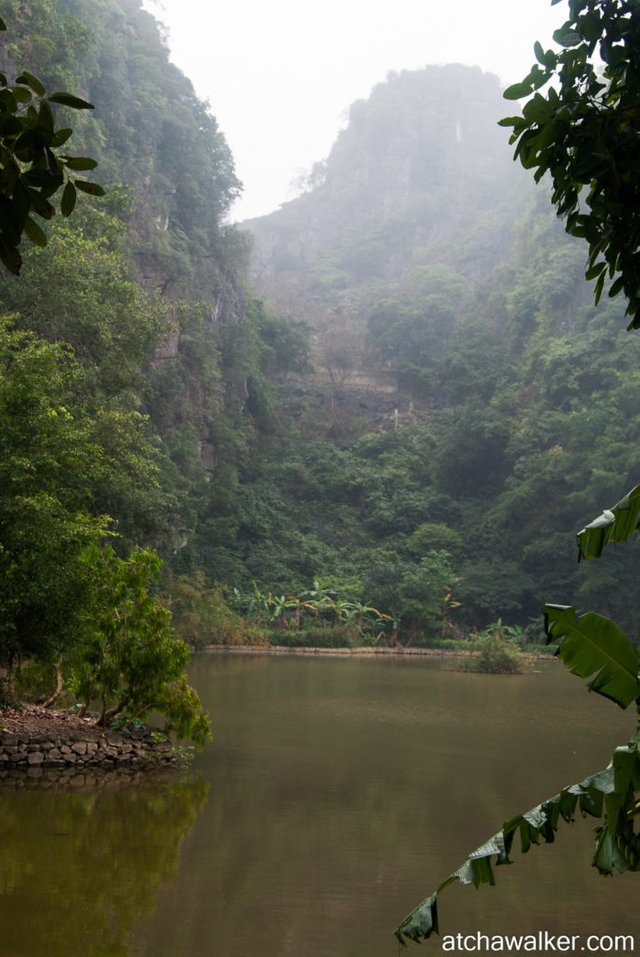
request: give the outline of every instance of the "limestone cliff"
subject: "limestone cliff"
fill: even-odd
[[[478,290],[509,252],[513,226],[531,193],[531,183],[513,163],[507,135],[496,123],[506,111],[498,79],[475,68],[450,65],[394,74],[375,87],[368,99],[352,104],[347,126],[339,135],[327,161],[313,168],[308,191],[273,213],[242,224],[253,236],[252,278],[255,289],[281,311],[306,321],[313,330],[315,384],[343,391],[391,396],[399,389],[394,362],[381,362],[373,353],[366,325],[377,302],[415,292],[416,278],[424,267],[446,266]]]

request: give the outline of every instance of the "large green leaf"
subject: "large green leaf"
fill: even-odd
[[[574,607],[548,604],[544,608],[547,642],[556,641],[560,643],[556,653],[572,673],[584,678],[591,678],[588,688],[612,700],[624,709],[640,695],[638,676],[640,657],[630,640],[621,629],[606,617],[590,612],[577,617]]]
[[[75,206],[77,198],[77,192],[73,182],[69,180],[66,184],[62,195],[60,207],[62,215],[65,217],[69,216],[73,210]]]
[[[74,183],[77,189],[83,192],[91,195],[100,197],[105,195],[105,191],[102,186],[91,181],[76,179]]]
[[[44,86],[40,80],[28,71],[24,70],[16,79],[16,84],[23,84],[29,87],[36,94],[41,97],[45,96],[46,90]]]
[[[577,808],[581,814],[599,818],[605,816],[604,822],[597,830],[596,846],[592,863],[603,875],[618,871],[640,869],[640,843],[633,829],[634,789],[640,787],[640,760],[637,741],[615,750],[611,764],[580,782],[566,787],[546,801],[505,823],[503,829],[470,854],[466,861],[443,881],[438,888],[407,916],[395,931],[395,935],[404,947],[408,939],[419,943],[438,931],[438,896],[448,885],[457,881],[478,887],[482,884],[495,884],[493,866],[512,862],[509,857],[516,835],[520,837],[521,850],[525,854],[533,844],[553,843],[560,819],[571,823]]]
[[[31,217],[27,217],[24,226],[24,232],[31,242],[41,248],[45,247],[48,241],[47,236],[41,228]]]
[[[616,543],[625,541],[635,532],[640,529],[640,486],[636,486],[610,510],[606,510],[578,533],[579,560],[595,558],[600,556],[605,546],[610,542]]]
[[[61,91],[56,91],[47,97],[48,101],[62,105],[70,108],[82,110],[91,110],[95,108],[92,104],[85,100],[65,92]]]

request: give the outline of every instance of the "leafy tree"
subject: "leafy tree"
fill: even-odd
[[[421,559],[419,565],[408,568],[399,583],[397,595],[397,605],[393,609],[396,617],[401,623],[401,630],[413,637],[424,636],[428,638],[445,636],[451,612],[458,604],[452,597],[452,591],[458,581],[452,566],[449,553],[443,549],[429,549]]]
[[[12,84],[5,73],[0,73],[0,260],[11,273],[19,274],[23,260],[18,248],[24,234],[35,246],[46,246],[47,236],[32,214],[46,221],[52,219],[57,211],[52,199],[62,189],[59,205],[62,216],[69,216],[75,207],[78,190],[93,195],[103,195],[104,189],[97,183],[70,175],[76,172],[93,170],[98,163],[89,157],[70,155],[60,151],[73,133],[70,127],[56,128],[52,105],[58,104],[76,110],[93,110],[92,104],[76,96],[60,91],[48,94],[42,82],[30,72],[23,70]],[[0,18],[0,30],[6,31],[6,24]]]
[[[189,737],[203,746],[211,736],[209,722],[196,693],[188,684],[185,671],[189,650],[185,642],[175,636],[170,624],[171,613],[149,589],[158,579],[162,562],[152,550],[136,550],[127,560],[118,558],[110,546],[87,549],[82,559],[91,569],[90,598],[84,614],[85,634],[72,655],[71,689],[87,706],[91,700],[101,701],[100,724],[106,725],[119,715],[131,719],[142,719],[155,709],[167,718],[167,730],[175,730],[179,737]]]
[[[88,544],[98,542],[108,533],[109,519],[89,509],[91,477],[102,450],[91,438],[91,421],[69,406],[69,394],[80,371],[62,347],[42,341],[27,333],[13,331],[6,320],[0,324],[0,538],[0,576],[2,583],[0,602],[0,664],[10,669],[17,656],[37,655],[44,658],[58,654],[77,637],[78,611],[83,606],[87,583],[86,568],[77,560]]]
[[[614,281],[609,295],[622,291],[627,299],[632,328],[640,327],[639,247],[640,197],[635,180],[638,157],[637,132],[640,119],[640,10],[637,3],[624,0],[569,0],[569,18],[553,37],[564,49],[559,55],[535,45],[537,64],[523,82],[506,89],[506,98],[517,99],[534,94],[524,106],[522,116],[506,118],[502,123],[513,127],[517,154],[525,167],[535,169],[537,181],[549,170],[555,183],[552,201],[560,215],[566,217],[568,231],[585,239],[589,246],[587,278],[596,278],[596,300],[600,297],[607,274]],[[576,809],[603,821],[597,828],[593,864],[602,874],[640,870],[640,832],[636,830],[640,784],[640,724],[627,745],[615,749],[610,765],[513,819],[479,848],[401,923],[395,933],[402,944],[406,938],[419,941],[438,931],[437,895],[452,882],[494,884],[493,864],[507,864],[517,834],[524,853],[541,840],[552,842],[560,819],[572,821]],[[594,613],[578,615],[572,606],[544,605],[547,641],[559,643],[556,653],[572,673],[589,680],[587,687],[626,709],[633,701],[640,712],[640,653],[623,631],[609,619]],[[625,541],[640,529],[640,490],[639,486],[578,533],[579,559],[598,558],[608,543]],[[536,91],[558,74],[559,90],[551,85],[546,99]],[[593,59],[597,50],[605,65],[601,75]],[[580,205],[580,191],[588,186],[586,204]]]
[[[524,81],[508,87],[504,95],[511,100],[529,96],[521,115],[502,119],[502,125],[514,127],[511,142],[516,144],[515,155],[526,169],[534,169],[537,182],[549,171],[553,182],[552,201],[570,234],[586,239],[589,249],[586,277],[596,281],[596,302],[600,297],[607,277],[614,280],[608,292],[611,297],[622,291],[628,301],[627,312],[631,317],[630,327],[640,328],[640,189],[637,173],[640,151],[637,134],[640,123],[640,72],[637,65],[640,29],[640,11],[635,0],[569,0],[569,17],[553,36],[562,49],[558,54],[535,43],[536,63]],[[548,85],[546,96],[538,91]],[[604,65],[601,71],[598,56]]]

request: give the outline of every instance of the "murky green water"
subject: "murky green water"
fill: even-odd
[[[612,747],[628,738],[634,718],[588,692],[555,662],[538,674],[514,677],[482,676],[446,671],[447,661],[201,656],[193,664],[193,680],[214,717],[216,738],[186,778],[150,779],[137,786],[113,784],[102,789],[0,790],[0,957],[285,957],[391,957],[398,952],[391,932],[399,920],[503,820],[605,764]],[[544,846],[497,872],[497,888],[449,888],[440,899],[442,932],[612,934],[640,934],[636,914],[640,875],[601,879],[590,866],[593,821],[581,821],[561,831],[555,848]],[[443,953],[437,938],[415,953]]]

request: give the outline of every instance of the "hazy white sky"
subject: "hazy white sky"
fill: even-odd
[[[374,84],[384,80],[390,70],[415,69],[430,64],[460,62],[496,73],[506,85],[524,78],[534,60],[532,47],[536,38],[549,47],[553,31],[567,18],[567,3],[551,8],[549,0],[302,0],[149,0],[144,4],[168,29],[172,59],[192,81],[199,96],[208,100],[233,153],[245,194],[232,213],[233,220],[268,213],[293,196],[290,183],[302,172],[327,155],[352,101],[367,96]]]

